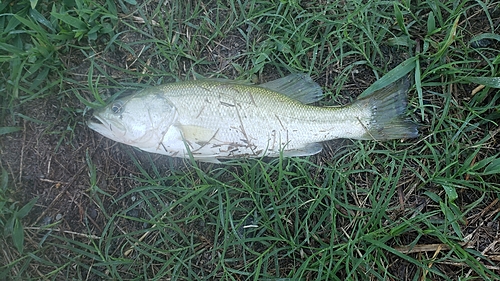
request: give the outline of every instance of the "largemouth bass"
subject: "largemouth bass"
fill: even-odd
[[[177,157],[189,158],[191,154],[195,160],[218,163],[220,159],[247,157],[277,157],[282,153],[284,157],[314,155],[322,150],[321,142],[338,138],[345,138],[365,140],[384,140],[417,137],[417,128],[415,124],[404,117],[406,109],[406,96],[409,84],[406,80],[395,83],[349,105],[329,107],[321,107],[308,105],[322,98],[322,88],[306,74],[293,74],[261,85],[252,85],[230,80],[201,80],[180,82],[149,88],[115,101],[100,110],[95,111],[93,117],[87,124],[90,128],[115,141],[137,147],[145,151]]]

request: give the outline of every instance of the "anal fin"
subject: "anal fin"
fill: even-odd
[[[283,152],[283,156],[287,157],[291,157],[308,156],[316,154],[322,151],[322,144],[318,143],[310,143],[303,146],[303,147],[290,150],[286,150],[286,148]]]

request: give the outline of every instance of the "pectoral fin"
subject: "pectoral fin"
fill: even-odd
[[[203,162],[216,163],[220,163],[215,154],[205,151],[203,153],[199,150],[206,150],[208,144],[213,141],[217,133],[218,132],[204,127],[193,125],[175,125],[181,133],[183,138],[185,142],[184,145],[187,145],[193,158],[198,161]],[[186,154],[184,158],[188,158],[188,154]]]
[[[177,126],[180,130],[182,133],[184,139],[190,143],[195,143],[201,146],[206,145],[204,144],[208,143],[213,140],[217,133],[218,132],[204,127],[193,125],[177,125]]]

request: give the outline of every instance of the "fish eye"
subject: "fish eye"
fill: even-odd
[[[113,113],[117,114],[121,114],[123,112],[124,108],[124,103],[121,101],[115,101],[112,106],[111,109]]]

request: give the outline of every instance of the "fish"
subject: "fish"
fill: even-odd
[[[323,89],[307,74],[296,73],[259,85],[239,81],[222,79],[207,79],[182,81],[143,89],[131,95],[115,100],[105,107],[95,110],[92,117],[87,122],[89,128],[112,140],[132,146],[148,152],[183,158],[191,158],[203,162],[220,163],[221,159],[307,156],[319,153],[322,149],[322,142],[339,138],[382,141],[386,140],[414,138],[418,136],[417,124],[406,117],[407,103],[408,79],[402,79],[365,97],[356,100],[350,104],[341,106],[316,106],[311,104],[323,99]]]

